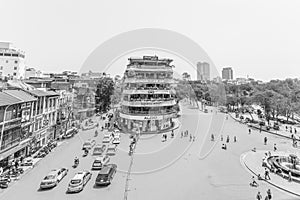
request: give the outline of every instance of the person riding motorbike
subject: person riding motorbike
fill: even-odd
[[[79,163],[79,158],[76,156],[74,160],[74,165],[78,165]]]

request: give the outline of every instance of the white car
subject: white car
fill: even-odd
[[[108,136],[104,136],[102,142],[105,143],[110,143],[112,141],[113,137],[110,135]]]
[[[96,142],[95,140],[86,140],[88,141],[84,142],[82,149],[82,150],[86,149],[90,150],[91,149],[95,146]]]
[[[59,169],[55,169],[50,172],[47,176],[45,176],[40,185],[41,190],[42,189],[51,188],[57,186],[58,182],[59,182],[67,175],[68,171],[69,170],[65,168],[61,168]]]
[[[116,144],[120,144],[120,137],[114,137],[113,142],[111,143]]]
[[[82,172],[78,172],[71,180],[68,186],[67,192],[69,193],[82,191],[84,187],[88,182],[91,178],[92,175],[91,172],[87,171],[80,171]]]
[[[113,144],[112,144],[108,146],[107,151],[107,155],[115,155],[116,151],[117,147],[116,149],[117,145]]]
[[[101,156],[95,159],[92,166],[92,170],[98,170],[102,169],[103,166],[108,164],[110,160],[110,157],[108,155],[105,155]]]

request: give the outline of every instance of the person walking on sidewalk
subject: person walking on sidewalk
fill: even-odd
[[[226,142],[229,143],[230,139],[228,134],[227,137]]]
[[[265,174],[264,172],[265,176],[266,181],[267,180],[271,180],[270,176],[269,175],[269,170],[268,172],[267,168],[265,168]]]
[[[214,134],[211,134],[211,141],[214,141]]]
[[[250,127],[248,131],[249,133],[250,134],[251,134],[251,130]]]
[[[234,142],[237,142],[237,139],[235,135],[234,138]]]

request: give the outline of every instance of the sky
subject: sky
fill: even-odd
[[[189,0],[182,1],[176,0],[111,0],[107,1],[101,0],[47,0],[43,1],[37,0],[0,0],[1,10],[0,14],[1,22],[0,41],[8,41],[26,52],[26,62],[28,66],[37,68],[45,72],[57,72],[65,70],[79,71],[82,65],[89,55],[103,42],[118,34],[140,28],[161,28],[175,31],[188,37],[200,45],[209,56],[220,73],[222,68],[229,66],[233,67],[235,77],[252,77],[259,80],[279,79],[300,77],[300,36],[300,1],[296,0]]]

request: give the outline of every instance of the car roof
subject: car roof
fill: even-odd
[[[77,172],[77,174],[72,178],[75,179],[82,179],[86,172],[84,171],[80,171],[82,172]]]

